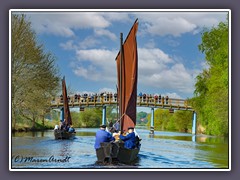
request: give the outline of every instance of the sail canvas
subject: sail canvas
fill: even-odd
[[[67,92],[65,80],[65,76],[62,80],[62,91],[63,95],[64,109],[64,118],[66,121],[67,125],[72,125],[72,121],[69,108],[68,101]]]
[[[125,41],[122,46],[122,52],[119,52],[116,58],[117,67],[118,85],[118,97],[120,102],[120,106],[121,113],[120,111],[121,125],[121,130],[125,131],[130,127],[135,127],[136,123],[136,109],[137,87],[138,65],[137,43],[136,36],[138,28],[138,20],[136,20],[129,33]]]

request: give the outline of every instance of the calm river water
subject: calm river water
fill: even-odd
[[[168,168],[192,168],[196,169],[203,168],[228,168],[228,139],[224,138],[214,137],[199,135],[197,137],[193,138],[191,134],[183,133],[156,131],[154,137],[149,137],[149,130],[143,129],[138,129],[138,133],[142,139],[141,144],[142,144],[137,161],[129,165],[121,164],[100,165],[95,162],[97,160],[94,147],[95,135],[97,129],[91,128],[89,129],[83,128],[81,129],[76,129],[77,133],[75,139],[71,140],[55,140],[54,138],[53,131],[38,132],[16,133],[12,134],[12,168],[76,168],[74,169],[83,168],[161,168],[159,169]],[[25,159],[32,158],[32,161]]]

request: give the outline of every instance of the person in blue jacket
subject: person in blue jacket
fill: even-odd
[[[129,127],[128,130],[128,135],[126,136],[120,135],[120,139],[124,141],[124,147],[128,149],[134,149],[136,146],[136,136],[134,132],[134,128],[133,127]]]
[[[97,149],[101,147],[100,143],[104,142],[108,142],[116,140],[115,139],[110,133],[106,131],[106,125],[101,125],[100,128],[96,133],[96,138],[94,148]]]

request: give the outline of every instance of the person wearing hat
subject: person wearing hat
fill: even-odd
[[[119,138],[124,141],[124,147],[128,149],[134,149],[136,146],[136,136],[134,132],[134,127],[129,127],[128,130],[128,135],[126,136],[120,135]]]
[[[106,125],[101,125],[99,130],[96,132],[96,134],[95,138],[96,136],[94,148],[97,149],[101,147],[100,143],[104,142],[108,142],[116,140],[115,139],[110,133],[106,131]]]

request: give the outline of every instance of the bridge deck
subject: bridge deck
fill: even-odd
[[[169,109],[188,110],[192,110],[193,112],[193,108],[189,105],[187,100],[179,99],[175,99],[169,98],[168,101],[161,99],[155,99],[154,97],[150,98],[143,98],[138,96],[137,99],[137,106],[140,107],[147,107],[158,108]],[[69,100],[69,107],[95,107],[111,105],[117,105],[117,98],[115,97],[105,97],[101,96],[89,97],[74,98],[74,95],[73,97],[69,97],[68,102]],[[63,107],[63,100],[59,97],[51,101],[51,107],[52,109],[59,108]]]

